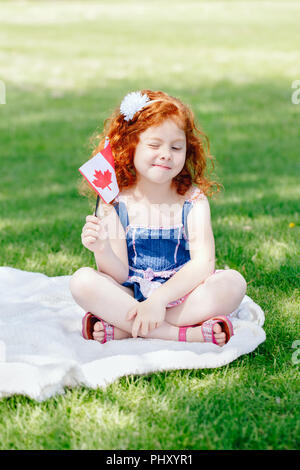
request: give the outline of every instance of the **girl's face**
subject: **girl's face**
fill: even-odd
[[[167,119],[159,126],[154,126],[149,128],[140,135],[139,143],[136,147],[134,159],[134,164],[136,171],[139,176],[156,183],[165,183],[171,180],[178,175],[184,166],[186,157],[186,139],[185,132],[171,119]]]

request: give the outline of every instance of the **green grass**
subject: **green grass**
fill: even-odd
[[[220,369],[179,371],[121,378],[104,390],[71,389],[40,404],[19,395],[0,400],[0,449],[295,449],[299,447],[299,365],[293,359],[293,342],[299,339],[299,212],[299,106],[291,103],[292,82],[299,78],[299,56],[298,21],[300,6],[297,2],[181,2],[151,1],[135,2],[25,2],[20,9],[12,2],[1,2],[0,37],[0,78],[6,85],[6,105],[0,105],[1,171],[0,265],[44,273],[49,276],[70,274],[80,267],[94,263],[91,253],[82,247],[80,239],[81,228],[91,207],[77,192],[78,168],[90,155],[89,139],[127,92],[144,88],[161,89],[180,98],[192,107],[200,124],[209,137],[213,154],[216,158],[215,176],[224,186],[224,191],[210,201],[216,246],[216,268],[228,266],[242,272],[248,283],[247,294],[262,306],[266,314],[265,328],[267,339],[257,350]]]

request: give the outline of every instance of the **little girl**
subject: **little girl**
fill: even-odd
[[[197,129],[192,111],[179,100],[160,91],[143,90],[126,95],[120,106],[106,122],[104,131],[92,156],[104,148],[105,135],[109,140],[114,158],[116,175],[120,193],[110,204],[101,204],[95,215],[88,215],[81,234],[83,245],[94,253],[97,270],[87,267],[80,268],[70,279],[70,289],[75,300],[86,312],[82,324],[83,337],[104,343],[109,340],[142,337],[177,341],[212,342],[220,346],[228,342],[233,333],[232,325],[228,317],[240,304],[246,292],[246,281],[237,270],[215,270],[215,248],[210,216],[210,209],[207,197],[213,185],[221,186],[203,176],[209,156],[208,138]],[[92,193],[85,180],[81,183]]]

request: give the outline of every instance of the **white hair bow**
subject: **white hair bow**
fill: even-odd
[[[142,95],[140,91],[136,92],[132,92],[126,95],[122,101],[120,107],[120,113],[124,116],[124,120],[127,121],[131,120],[134,116],[136,112],[140,111],[141,109],[149,104],[160,100],[151,100],[146,93]]]

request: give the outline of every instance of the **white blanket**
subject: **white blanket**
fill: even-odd
[[[103,345],[95,341],[87,341],[81,335],[81,320],[85,312],[74,302],[69,290],[69,276],[48,277],[44,274],[24,271],[8,267],[0,267],[0,397],[18,394],[26,395],[38,401],[42,401],[58,393],[64,393],[64,387],[84,385],[91,388],[104,387],[122,376],[130,374],[145,374],[157,371],[179,369],[216,368],[227,364],[239,357],[252,351],[265,340],[265,333],[262,327],[264,320],[264,312],[246,295],[240,306],[230,317],[234,327],[234,335],[223,348],[210,343],[189,343],[139,338],[108,342]]]

